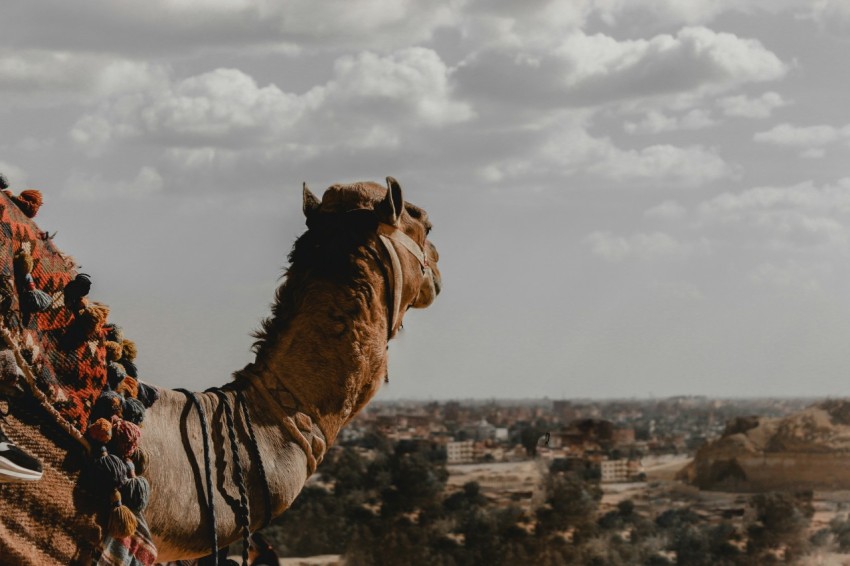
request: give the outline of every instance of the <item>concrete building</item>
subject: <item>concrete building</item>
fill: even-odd
[[[629,478],[629,471],[628,460],[622,459],[618,460],[603,460],[600,464],[600,470],[601,476],[600,481],[603,483],[609,483],[626,482]]]
[[[464,441],[453,441],[446,444],[447,463],[452,464],[472,462],[474,454],[474,442],[471,440],[466,440]]]

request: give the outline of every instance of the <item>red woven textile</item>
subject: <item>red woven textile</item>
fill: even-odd
[[[62,416],[81,432],[85,432],[91,408],[105,386],[107,377],[104,331],[100,330],[89,340],[71,346],[59,345],[75,316],[64,306],[63,289],[77,274],[73,259],[61,253],[45,233],[41,232],[32,220],[26,217],[5,193],[0,193],[0,273],[6,282],[4,288],[11,299],[11,307],[3,315],[5,326],[12,332],[35,376],[39,387]],[[54,301],[45,312],[29,313],[20,311],[20,293],[24,291],[15,287],[14,254],[22,250],[28,251],[32,257],[34,265],[31,273],[36,287],[50,295]]]

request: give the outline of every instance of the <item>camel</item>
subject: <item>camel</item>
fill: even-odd
[[[303,209],[308,230],[298,238],[290,254],[290,265],[276,294],[271,313],[255,336],[255,361],[233,374],[232,379],[220,388],[198,394],[160,389],[160,399],[146,412],[140,448],[149,456],[144,475],[151,485],[151,497],[144,515],[161,562],[209,555],[213,542],[221,548],[243,537],[245,521],[252,532],[288,509],[340,431],[373,397],[387,377],[388,341],[398,333],[408,308],[425,308],[433,302],[441,287],[437,249],[427,240],[431,227],[426,211],[405,201],[398,181],[387,177],[387,187],[369,182],[330,186],[319,200],[304,184]],[[99,549],[90,542],[102,522],[87,519],[91,512],[84,487],[74,484],[82,459],[80,447],[64,438],[31,407],[13,403],[5,427],[10,435],[25,434],[21,444],[44,459],[46,484],[58,469],[69,479],[46,496],[37,485],[9,484],[0,493],[0,558],[14,555],[16,563],[85,563]],[[49,519],[3,523],[13,513],[26,513],[33,500],[47,506]],[[63,523],[49,538],[43,535],[49,520]],[[26,541],[37,541],[27,553],[20,550]],[[32,430],[43,431],[44,440],[33,440]],[[206,416],[209,433],[205,434],[201,412]],[[244,478],[244,494],[239,491],[239,474]],[[212,502],[215,512],[214,524],[208,515]],[[208,461],[205,457],[205,438],[209,438]],[[63,549],[40,548],[55,543]]]

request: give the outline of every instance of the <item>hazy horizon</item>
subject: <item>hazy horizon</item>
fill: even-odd
[[[596,0],[520,3],[471,0],[443,3],[353,1],[256,3],[239,0],[160,0],[138,5],[97,0],[74,2],[9,0],[0,9],[5,30],[0,40],[0,168],[16,190],[39,188],[47,200],[36,222],[94,278],[92,297],[111,306],[111,319],[138,343],[141,378],[160,385],[201,389],[221,383],[252,359],[250,334],[267,314],[293,241],[304,229],[300,185],[305,180],[317,195],[331,183],[397,177],[408,199],[429,211],[445,289],[432,308],[407,314],[404,332],[390,344],[390,380],[377,398],[515,397],[588,398],[685,395],[818,397],[850,395],[850,172],[850,105],[846,104],[850,4],[836,0],[745,0],[732,4],[706,0]]]

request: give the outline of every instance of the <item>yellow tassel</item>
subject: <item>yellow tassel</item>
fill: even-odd
[[[112,341],[106,341],[105,344],[107,356],[107,361],[118,361],[122,356],[122,344]]]
[[[135,533],[137,528],[137,519],[131,510],[122,504],[120,493],[116,490],[112,497],[112,508],[109,515],[107,531],[110,536],[117,539],[129,537]]]

